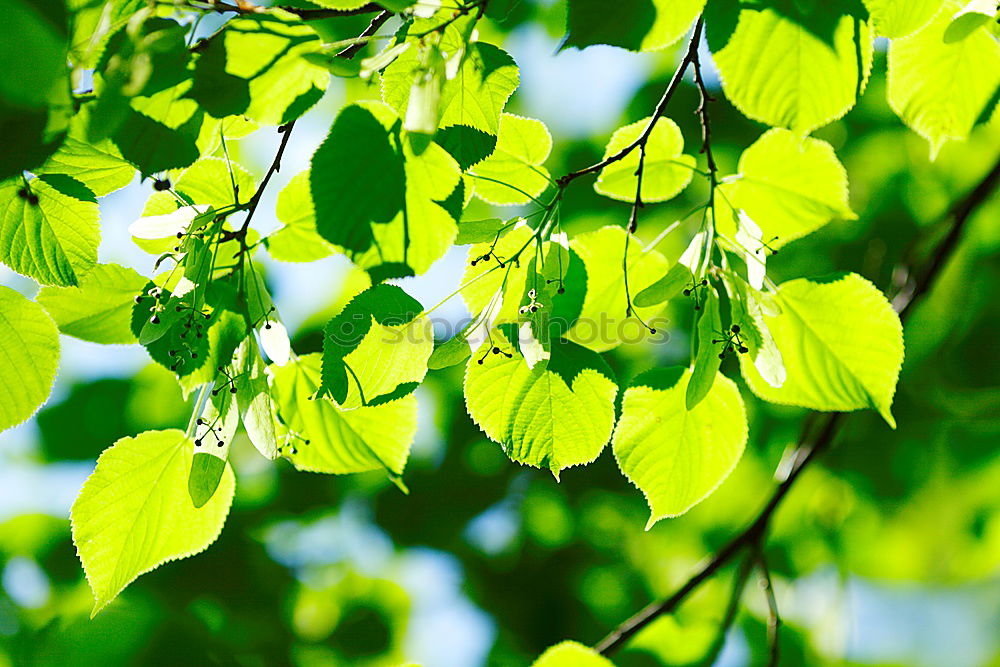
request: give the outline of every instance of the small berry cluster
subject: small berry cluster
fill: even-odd
[[[200,417],[196,420],[196,424],[200,426],[204,426],[208,429],[202,435],[194,440],[195,447],[201,447],[204,443],[203,438],[210,433],[215,438],[216,446],[220,448],[224,446],[224,442],[221,435],[222,431],[222,426],[217,426],[222,416],[218,416],[210,425],[206,419]]]
[[[528,290],[527,295],[529,299],[529,303],[520,307],[519,312],[520,314],[535,313],[545,305],[537,301],[537,294],[534,288]]]
[[[775,242],[780,237],[774,236],[773,238],[766,242],[762,240],[760,242],[762,245],[755,250],[755,254],[760,254],[765,251],[769,251],[773,255],[778,254],[778,249],[772,248],[770,244]]]
[[[699,282],[694,282],[688,287],[683,290],[684,296],[688,297],[693,296],[695,304],[694,309],[696,310],[700,310],[703,302],[704,292],[708,285],[708,279],[703,279]]]
[[[17,194],[20,198],[25,200],[29,205],[33,206],[37,206],[39,202],[38,196],[34,193],[30,191],[27,187],[23,187],[18,190]]]
[[[735,324],[731,326],[730,331],[722,334],[723,338],[712,340],[712,345],[722,343],[722,350],[717,357],[725,360],[727,353],[737,352],[741,354],[745,354],[749,351],[742,339],[740,335],[741,330],[740,326]]]
[[[557,294],[565,294],[565,289],[564,284],[562,278],[550,279],[546,280],[546,285],[550,284],[554,282],[558,282],[559,286],[557,289]]]
[[[297,433],[289,431],[286,443],[278,447],[278,455],[284,455],[286,451],[292,455],[297,455],[299,451],[293,442],[296,440],[300,442],[304,445],[310,445],[310,440],[303,437]]]
[[[221,365],[217,367],[217,371],[224,376],[225,380],[214,388],[211,393],[214,397],[216,395],[228,387],[228,391],[232,394],[237,394],[237,389],[235,385],[235,380],[241,375],[239,374],[230,375],[224,366]]]
[[[471,266],[476,266],[480,262],[488,262],[492,257],[496,259],[500,268],[504,268],[506,266],[504,261],[494,252],[493,247],[484,254],[470,261]]]
[[[513,356],[512,354],[503,350],[499,347],[494,345],[494,346],[487,348],[486,353],[476,362],[480,365],[484,364],[485,359],[489,356],[490,353],[497,355],[502,355],[509,359]]]

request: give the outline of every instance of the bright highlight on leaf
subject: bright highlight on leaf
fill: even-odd
[[[635,379],[624,394],[622,413],[614,432],[613,450],[621,471],[644,493],[651,510],[647,530],[660,519],[681,515],[709,495],[733,470],[742,454],[747,438],[747,422],[740,393],[732,381],[719,373],[704,399],[691,409],[685,406],[685,396],[691,376],[690,370],[674,367],[654,370]]]
[[[194,555],[204,550],[218,537],[230,508],[235,486],[232,470],[227,465],[215,494],[203,507],[195,509],[187,490],[194,449],[192,441],[180,430],[151,431],[119,440],[102,454],[92,475],[87,479],[71,510],[73,539],[95,598],[92,616],[102,609],[136,578],[165,562]]]
[[[880,36],[891,38],[904,37],[924,27],[942,8],[942,0],[863,0],[866,7],[870,13],[875,31]]]
[[[145,288],[148,280],[132,269],[114,264],[97,264],[76,287],[43,287],[36,298],[56,322],[61,332],[88,341],[105,344],[127,344],[137,342],[130,326],[135,297]]]
[[[890,409],[903,359],[902,328],[898,317],[882,293],[865,279],[855,274],[847,274],[824,281],[798,279],[781,284],[775,297],[780,313],[762,315],[782,356],[787,375],[782,387],[776,388],[765,381],[745,355],[740,358],[743,374],[754,393],[770,402],[794,405],[825,411],[847,411],[870,408],[878,411],[890,426],[896,427]]]
[[[944,38],[952,17],[963,3],[952,1],[946,3],[935,19],[923,29],[905,38],[894,40],[890,43],[888,57],[888,99],[890,106],[906,125],[929,141],[931,157],[935,157],[947,140],[965,140],[989,103],[995,103],[995,92],[1000,82],[1000,42],[984,28],[974,30],[962,39],[950,43]]]
[[[281,367],[272,367],[274,399],[286,429],[286,443],[280,451],[297,469],[314,472],[342,474],[384,469],[397,477],[403,471],[416,430],[417,406],[415,398],[411,395],[373,407],[360,407],[350,410],[342,409],[329,399],[314,397],[320,385],[320,354],[311,354],[299,358],[294,362]]]
[[[743,209],[760,228],[762,234],[748,251],[768,253],[814,231],[834,219],[852,220],[858,218],[849,206],[847,173],[829,144],[818,139],[798,137],[792,131],[773,129],[765,133],[742,153],[738,166],[738,174],[721,187],[727,202],[738,209]],[[737,228],[731,215],[720,215],[716,224],[732,238]]]
[[[543,192],[551,181],[548,172],[542,165],[549,156],[552,146],[552,138],[544,124],[537,120],[504,113],[501,117],[497,144],[493,153],[483,161],[472,168],[471,173],[478,177],[475,181],[475,195],[488,202],[499,205],[526,204]]]
[[[536,661],[532,663],[532,667],[614,667],[613,663],[592,649],[588,647],[573,641],[565,641],[547,649]]]
[[[591,462],[599,455],[610,437],[614,423],[614,403],[617,387],[607,366],[598,355],[573,343],[557,342],[552,345],[551,360],[529,368],[522,355],[498,332],[469,359],[465,381],[466,406],[469,414],[486,435],[500,444],[513,461],[548,469],[558,478],[560,471],[566,468]]]
[[[100,236],[98,207],[93,194],[82,184],[71,177],[59,174],[51,174],[38,177],[26,183],[21,178],[0,182],[0,260],[13,270],[36,279],[41,284],[71,286],[79,284],[80,279],[96,264]]]
[[[60,349],[58,331],[52,320],[42,307],[28,300],[10,288],[0,286],[0,432],[21,423],[33,414],[49,396],[56,373]]]
[[[680,193],[691,181],[696,162],[692,156],[683,153],[684,139],[677,125],[670,118],[659,117],[646,145],[643,169],[641,198],[644,203],[664,202]],[[635,198],[637,187],[637,171],[641,152],[637,149],[632,151],[624,158],[602,169],[594,186],[598,193],[620,201],[632,202]],[[649,117],[615,130],[605,150],[604,159],[614,155],[639,138],[649,123]]]
[[[718,67],[726,97],[749,118],[774,126],[787,127],[802,136],[841,117],[853,106],[865,86],[872,63],[872,38],[863,9],[848,14],[841,3],[814,2],[747,5],[740,10],[737,25],[731,34],[713,34],[710,23],[709,44]],[[721,15],[712,17],[724,22]]]

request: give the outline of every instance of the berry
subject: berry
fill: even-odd
[[[163,191],[168,190],[171,186],[169,179],[158,179],[153,182],[153,187],[155,191]]]
[[[745,346],[740,346],[739,348],[739,352],[744,354],[748,352],[748,348]]]
[[[160,320],[158,316],[154,314],[149,320],[152,324],[156,325],[160,323]]]
[[[741,329],[739,325],[732,325],[731,329],[733,333],[740,333]]]

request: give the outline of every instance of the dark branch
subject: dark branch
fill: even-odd
[[[704,22],[701,16],[697,22],[688,45],[686,53],[657,104],[649,121],[642,133],[637,139],[613,155],[585,168],[565,174],[555,181],[561,189],[580,176],[599,171],[609,165],[621,160],[641,145],[645,145],[659,117],[664,114],[688,67],[697,60],[697,51],[701,38]]]
[[[744,549],[762,543],[772,516],[803,471],[825,450],[832,445],[846,416],[844,413],[812,413],[805,423],[787,476],[777,487],[768,501],[748,527],[732,538],[669,598],[651,604],[616,628],[595,646],[595,650],[605,655],[612,653],[660,615],[672,613],[697,588]],[[894,305],[902,321],[906,320],[914,304],[930,289],[954,251],[973,212],[993,195],[1000,183],[1000,160],[977,186],[953,206],[941,222],[951,225],[948,232],[929,259],[926,267],[921,270],[912,290],[902,300],[897,299]],[[813,438],[810,434],[814,422],[825,422]]]
[[[354,9],[334,9],[312,8],[304,8],[285,6],[279,6],[281,9],[297,15],[304,20],[314,20],[362,15],[384,11],[384,7],[376,2],[371,2]]]
[[[245,237],[254,213],[272,176],[280,170],[282,158],[296,121],[293,121],[278,128],[278,132],[282,135],[274,160],[254,194],[247,204],[248,213],[241,227],[235,234],[245,246]],[[393,14],[386,9],[376,16],[358,37],[363,38],[373,35]],[[348,47],[337,53],[336,57],[350,59],[365,46],[364,42],[359,42]]]

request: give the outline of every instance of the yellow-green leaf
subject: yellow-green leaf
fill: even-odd
[[[695,158],[683,153],[684,140],[678,125],[668,118],[658,118],[646,144],[643,162],[642,191],[642,201],[648,203],[664,201],[674,197],[690,183],[696,163]],[[635,199],[637,184],[636,172],[640,158],[640,148],[636,148],[623,158],[602,169],[594,186],[598,193],[617,200],[630,202]],[[646,118],[616,130],[605,149],[604,160],[617,153],[639,138],[651,119]]]
[[[652,511],[646,529],[661,519],[682,514],[709,495],[732,471],[741,457],[747,438],[747,423],[742,399],[736,385],[722,374],[717,376],[705,398],[689,411],[684,403],[691,371],[677,367],[655,370],[638,377],[625,392],[620,416],[613,438],[613,452],[624,475],[643,492]]]
[[[147,431],[135,437],[123,438],[101,454],[95,470],[86,481],[71,510],[73,539],[95,598],[92,616],[103,608],[137,577],[168,561],[187,557],[205,550],[219,535],[231,505],[235,484],[231,469],[227,466],[217,491],[203,507],[195,508],[187,489],[194,447],[182,430]]]

